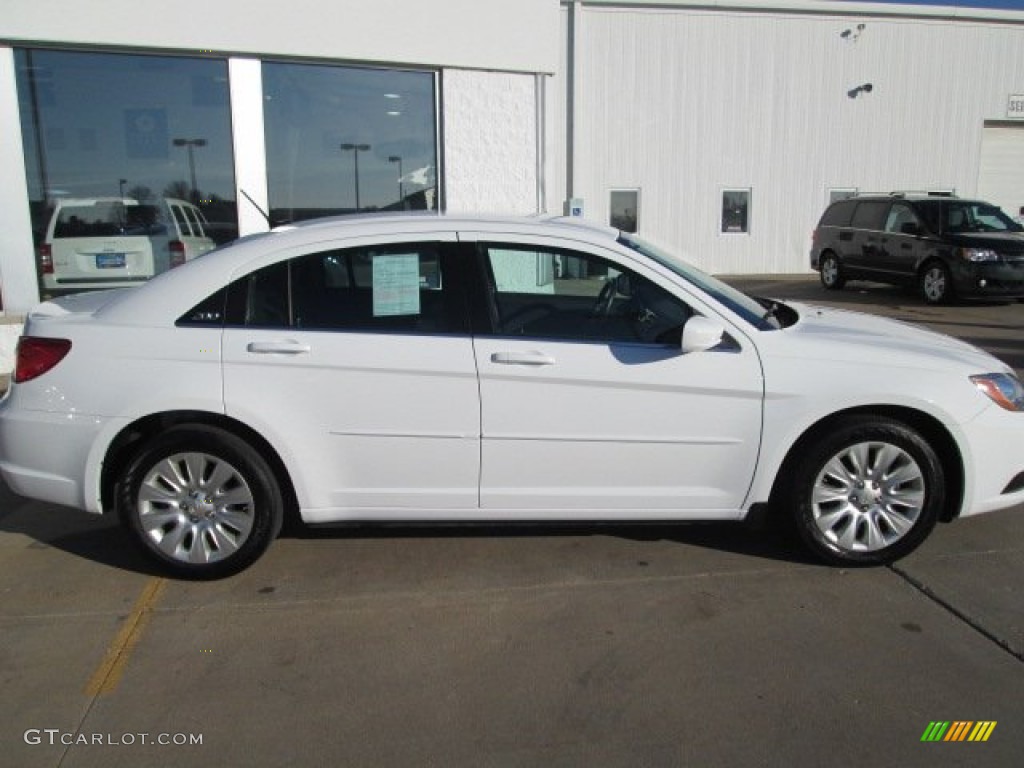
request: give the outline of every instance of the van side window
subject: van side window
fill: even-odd
[[[857,229],[874,230],[879,231],[883,229],[885,219],[890,203],[886,201],[862,201],[857,204],[852,221],[852,226]]]
[[[856,205],[855,201],[848,200],[835,203],[829,207],[823,215],[820,224],[822,226],[827,226],[846,227],[850,225],[853,211]]]
[[[918,218],[910,206],[902,203],[895,203],[890,210],[886,220],[885,229],[886,232],[897,234],[905,234],[919,229],[920,223]]]

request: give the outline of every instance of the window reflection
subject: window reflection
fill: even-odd
[[[335,214],[387,210],[437,209],[434,79],[433,73],[299,64],[263,63],[263,77],[270,214],[273,224]]]
[[[234,169],[226,62],[221,60],[26,49],[17,49],[16,54],[18,92],[34,237],[44,293],[137,282],[204,252],[215,244],[237,238]]]

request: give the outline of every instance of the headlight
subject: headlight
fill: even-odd
[[[1024,412],[1024,386],[1015,376],[1005,373],[994,373],[970,376],[970,378],[977,388],[998,405],[1007,410],[1017,412]]]
[[[957,248],[957,255],[962,259],[969,262],[984,262],[999,261],[999,253],[990,249],[968,248]]]

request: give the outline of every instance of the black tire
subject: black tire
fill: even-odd
[[[121,519],[146,554],[170,574],[184,578],[211,579],[232,575],[249,566],[262,554],[281,530],[284,506],[278,482],[265,460],[244,440],[224,430],[207,425],[183,425],[170,428],[143,445],[128,464],[116,487],[116,498]]]
[[[911,552],[929,535],[939,518],[945,502],[944,470],[938,456],[921,434],[902,422],[882,417],[851,416],[831,425],[809,444],[799,447],[800,453],[783,480],[787,485],[784,501],[794,517],[795,526],[804,542],[822,561],[837,565],[878,565],[892,562]]]
[[[821,256],[819,267],[819,274],[821,282],[824,288],[828,290],[840,290],[846,285],[846,279],[839,258],[834,252],[826,251]]]
[[[921,296],[928,305],[939,305],[951,303],[954,298],[954,291],[950,272],[947,266],[939,261],[929,261],[921,270],[918,277],[918,288]]]

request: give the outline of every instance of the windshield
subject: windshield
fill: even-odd
[[[961,201],[947,201],[945,205],[944,227],[942,231],[949,233],[1020,232],[1023,228],[1011,219],[997,206],[983,202]]]
[[[780,324],[773,318],[770,310],[766,312],[765,307],[758,301],[721,281],[701,271],[678,258],[652,245],[633,235],[622,233],[619,238],[619,243],[650,258],[696,286],[759,330],[776,330]]]

